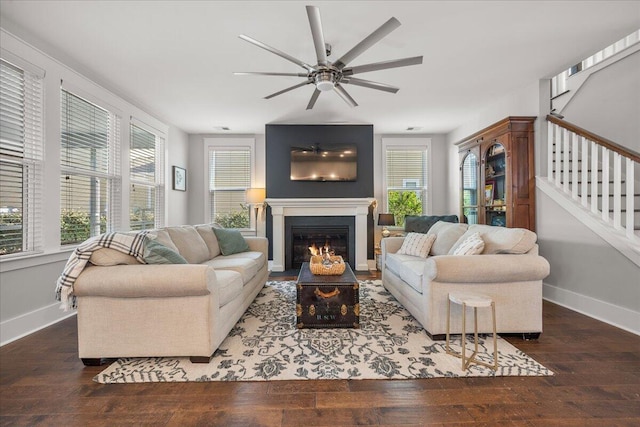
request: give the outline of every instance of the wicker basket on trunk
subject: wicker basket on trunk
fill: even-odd
[[[341,275],[344,273],[346,266],[342,257],[340,256],[330,256],[330,263],[326,265],[323,262],[323,257],[319,255],[313,255],[310,260],[310,271],[315,275]]]

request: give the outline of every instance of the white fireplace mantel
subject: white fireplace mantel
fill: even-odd
[[[372,198],[273,198],[265,201],[270,206],[273,219],[273,231],[272,235],[273,253],[272,270],[278,272],[285,271],[285,229],[284,218],[288,216],[355,216],[355,269],[359,271],[368,271],[367,254],[367,218],[370,205],[376,201]]]

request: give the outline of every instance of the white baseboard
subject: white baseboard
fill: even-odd
[[[19,339],[58,322],[69,317],[76,315],[76,311],[65,312],[60,309],[60,303],[56,303],[2,322],[0,324],[0,347]]]
[[[544,299],[572,310],[609,324],[637,335],[640,335],[640,313],[632,310],[603,301],[554,286],[547,284],[543,284],[543,297]]]

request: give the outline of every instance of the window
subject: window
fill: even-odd
[[[42,76],[31,73],[0,59],[0,255],[31,252],[42,250],[41,220],[42,222],[41,196],[43,143],[42,134]]]
[[[61,209],[61,244],[73,244],[82,242],[89,237],[117,229],[119,225],[120,199],[121,195],[120,184],[120,118],[113,113],[63,89],[61,93],[61,181],[60,185]]]
[[[164,139],[134,124],[130,124],[130,195],[130,230],[139,230],[164,227],[164,196],[165,192],[164,177]]]
[[[218,223],[226,228],[250,228],[249,210],[245,203],[245,190],[251,187],[251,151],[249,147],[225,148],[209,147],[209,190],[210,216],[212,221]]]
[[[427,212],[427,184],[428,177],[427,158],[427,141],[421,141],[417,144],[410,144],[400,145],[387,141],[383,145],[383,162],[385,169],[385,195],[387,212],[394,214],[397,226],[404,226],[404,216],[409,215],[420,215]],[[401,144],[403,140],[398,140]]]

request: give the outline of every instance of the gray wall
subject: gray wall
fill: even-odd
[[[640,152],[640,50],[591,75],[561,112],[567,121],[579,126],[633,150]]]

